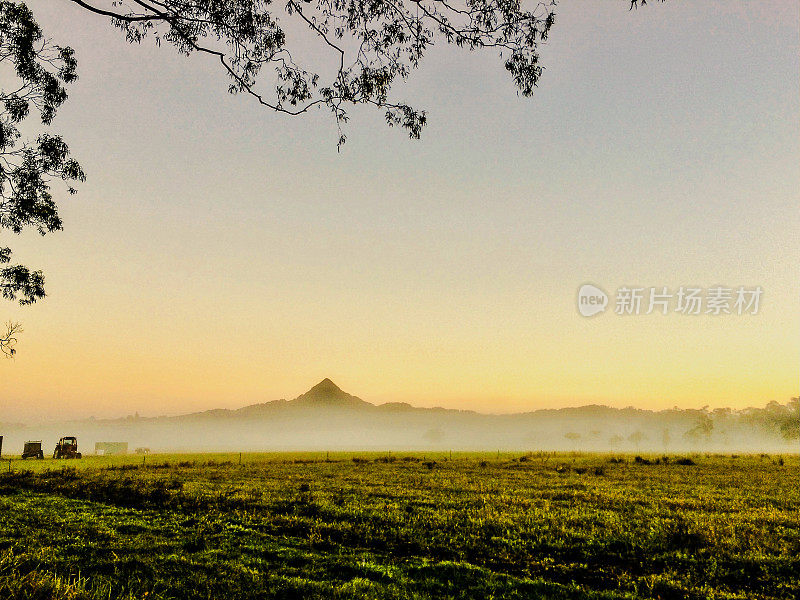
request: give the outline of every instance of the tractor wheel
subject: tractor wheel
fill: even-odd
[[[79,451],[77,454],[76,452],[75,458],[80,459],[82,458],[82,455]]]

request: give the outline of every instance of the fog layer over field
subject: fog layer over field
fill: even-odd
[[[618,409],[595,405],[576,408],[552,409],[509,415],[493,415],[438,408],[417,408],[403,402],[374,405],[342,391],[328,378],[292,401],[281,400],[248,406],[237,410],[214,410],[175,417],[96,419],[42,425],[0,424],[0,435],[4,435],[3,454],[20,454],[25,440],[42,440],[45,454],[51,453],[59,436],[77,435],[82,453],[94,453],[95,441],[128,442],[130,452],[140,447],[160,451],[366,450],[471,450],[647,452],[798,452],[800,405],[795,397],[785,405],[774,402],[765,407],[736,411],[729,409],[677,409],[653,411],[632,408]]]

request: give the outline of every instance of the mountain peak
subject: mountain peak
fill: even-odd
[[[344,393],[330,378],[326,378],[311,388],[306,394],[314,392],[329,393],[337,394],[338,393]]]
[[[361,406],[372,406],[371,404],[364,401],[343,391],[330,378],[325,378],[306,392],[291,402],[300,405],[329,406],[348,406],[352,407]]]

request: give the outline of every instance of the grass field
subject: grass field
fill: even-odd
[[[693,456],[688,460],[590,454],[452,454],[305,454],[253,454],[237,455],[154,455],[143,457],[90,457],[77,461],[17,461],[0,463],[0,599],[116,598],[246,599],[265,598],[747,598],[798,598],[800,594],[800,466],[797,456]]]

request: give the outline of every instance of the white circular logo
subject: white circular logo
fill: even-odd
[[[577,298],[577,304],[579,313],[585,317],[590,317],[600,313],[604,312],[608,304],[608,297],[606,293],[598,287],[591,284],[584,284],[579,288]]]

